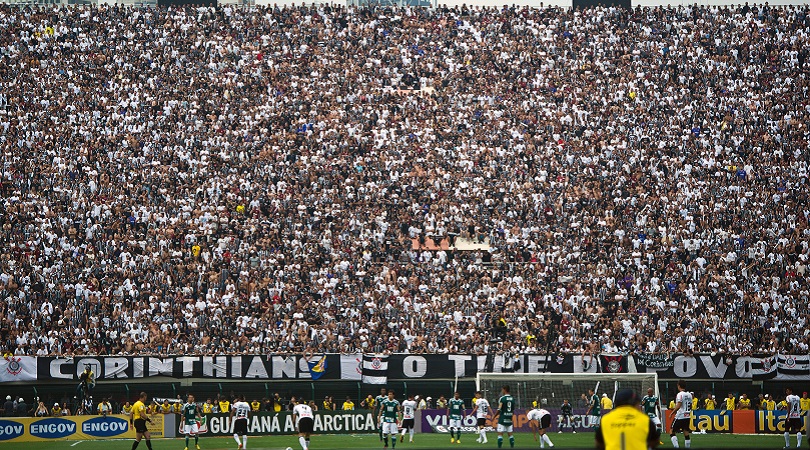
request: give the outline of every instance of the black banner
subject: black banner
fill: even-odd
[[[220,356],[170,356],[162,357],[140,356],[92,356],[68,358],[52,357],[36,357],[36,371],[28,369],[28,379],[61,381],[75,381],[88,364],[100,380],[123,379],[141,379],[155,377],[237,380],[312,380],[306,358],[301,355],[224,355]],[[498,355],[490,366],[494,372],[539,373],[593,373],[658,372],[659,378],[668,379],[690,378],[699,379],[750,380],[760,376],[762,360],[774,359],[773,355],[740,356],[671,354],[667,355],[633,355],[611,354],[588,356],[523,354],[516,357],[509,355]],[[487,370],[487,356],[463,354],[437,355],[391,354],[387,359],[386,377],[392,380],[474,378],[476,374]],[[362,380],[362,355],[327,354],[323,374],[318,380]],[[810,379],[810,373],[804,376],[807,356],[787,356],[781,360],[786,373],[791,370],[791,379]],[[17,381],[6,376],[0,381]],[[788,376],[780,373],[776,378]]]

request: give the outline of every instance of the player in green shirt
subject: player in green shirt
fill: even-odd
[[[382,422],[382,431],[384,443],[384,448],[388,448],[388,439],[391,438],[392,448],[395,448],[396,442],[396,437],[398,433],[398,429],[397,424],[401,418],[401,409],[399,401],[394,398],[394,391],[388,391],[388,397],[380,402],[380,410],[378,414],[378,422]]]
[[[589,403],[589,407],[585,415],[591,416],[591,420],[589,426],[592,428],[596,428],[599,424],[601,406],[600,405],[600,400],[598,396],[593,389],[588,389]]]
[[[462,420],[464,415],[465,409],[464,401],[460,397],[460,393],[455,391],[453,399],[452,398],[448,403],[447,413],[449,417],[449,426],[451,437],[451,443],[455,443],[460,444]]]
[[[189,393],[187,403],[183,405],[181,412],[184,423],[185,445],[185,450],[188,450],[190,436],[193,436],[195,444],[196,450],[200,450],[200,447],[198,443],[198,436],[199,428],[198,421],[201,417],[199,408],[194,401],[194,396]]]
[[[382,388],[380,395],[376,396],[374,400],[373,412],[376,417],[379,417],[379,413],[381,406],[382,402],[388,398],[385,388]],[[378,428],[380,441],[384,440],[383,439],[382,424],[378,419]]]
[[[646,396],[642,398],[641,402],[642,410],[651,418],[657,429],[661,429],[662,424],[659,416],[660,410],[660,403],[658,397],[654,395],[654,391],[652,388],[648,388]],[[659,441],[659,445],[663,445],[663,441]]]
[[[498,408],[493,418],[497,421],[497,438],[498,448],[501,448],[503,444],[503,433],[506,432],[509,438],[510,445],[513,449],[515,445],[515,440],[513,434],[513,417],[515,406],[516,406],[513,398],[510,394],[510,387],[506,385],[502,387],[502,395],[499,400]]]

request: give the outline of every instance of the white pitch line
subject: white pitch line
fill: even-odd
[[[79,441],[74,442],[76,443],[71,444],[71,447],[73,447],[85,441],[81,440]]]

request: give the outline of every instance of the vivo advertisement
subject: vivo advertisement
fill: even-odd
[[[574,414],[568,418],[560,415],[560,408],[545,408],[553,416],[551,428],[552,431],[574,431],[578,432],[592,430],[592,417],[584,414],[586,410],[575,409]],[[447,426],[449,422],[446,409],[434,409],[432,410],[421,410],[421,416],[422,432],[428,432],[449,433]],[[530,432],[527,416],[529,409],[517,408],[513,417],[514,432]],[[464,432],[472,432],[477,431],[477,418],[469,415],[473,410],[466,410],[467,415],[462,422]],[[495,431],[497,423],[493,418],[495,412],[491,411],[487,419],[488,431]]]

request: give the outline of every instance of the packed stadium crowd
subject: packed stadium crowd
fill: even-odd
[[[737,7],[617,8],[347,8],[339,6],[222,8],[0,7],[0,195],[0,337],[5,350],[19,355],[334,352],[487,352],[495,336],[506,351],[808,352],[808,146],[810,116],[807,7],[746,6]],[[456,250],[455,238],[486,244],[490,250]]]

